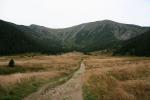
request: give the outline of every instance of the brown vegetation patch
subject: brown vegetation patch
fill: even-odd
[[[128,57],[110,57],[106,56],[105,58],[103,55],[101,59],[101,56],[89,56],[91,57],[87,57],[86,62],[87,67],[87,71],[85,74],[84,94],[85,100],[150,100],[150,75],[150,59],[148,58]]]

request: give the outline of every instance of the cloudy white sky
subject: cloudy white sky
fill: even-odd
[[[28,25],[32,24],[36,24],[53,28],[62,28],[71,26],[86,22],[97,21],[107,19],[124,23],[135,24],[143,26],[150,26],[150,0],[0,0],[0,19],[18,24]]]

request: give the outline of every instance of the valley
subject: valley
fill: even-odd
[[[150,100],[150,0],[0,0],[0,100]]]
[[[0,100],[150,100],[150,0],[0,0]]]
[[[59,29],[54,29],[32,24],[29,26],[19,25],[1,20],[0,21],[0,100],[150,100],[150,94],[150,48],[149,46],[150,42],[150,28],[134,25],[120,23],[109,20],[105,20],[87,23],[85,23],[67,28]]]
[[[0,73],[0,100],[23,100],[21,99],[28,100],[77,100],[75,99],[82,100],[142,100],[149,100],[150,94],[150,64],[150,57],[145,57],[127,56],[125,57],[121,56],[117,56],[103,55],[94,53],[87,55],[81,53],[75,52],[71,52],[73,53],[68,53],[60,55],[37,55],[25,54],[13,56],[6,56],[0,57],[0,66],[2,73]],[[8,69],[8,63],[11,57],[15,62],[15,68]],[[11,69],[15,69],[16,66],[27,70],[20,71],[20,69],[13,71]],[[10,72],[4,73],[6,69]]]

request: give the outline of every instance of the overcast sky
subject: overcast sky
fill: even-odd
[[[131,24],[135,24],[143,26],[150,26],[150,0],[0,0],[0,19],[18,24],[28,25],[32,24],[36,24],[53,28],[61,28],[68,27],[79,24],[87,22],[96,21],[107,19],[119,22]]]

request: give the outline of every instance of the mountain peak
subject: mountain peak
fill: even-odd
[[[99,22],[109,24],[115,23],[119,23],[111,20],[106,19]]]
[[[30,25],[31,27],[38,26],[40,25],[33,24]]]
[[[107,19],[103,20],[101,21],[103,22],[114,22],[114,21]]]

